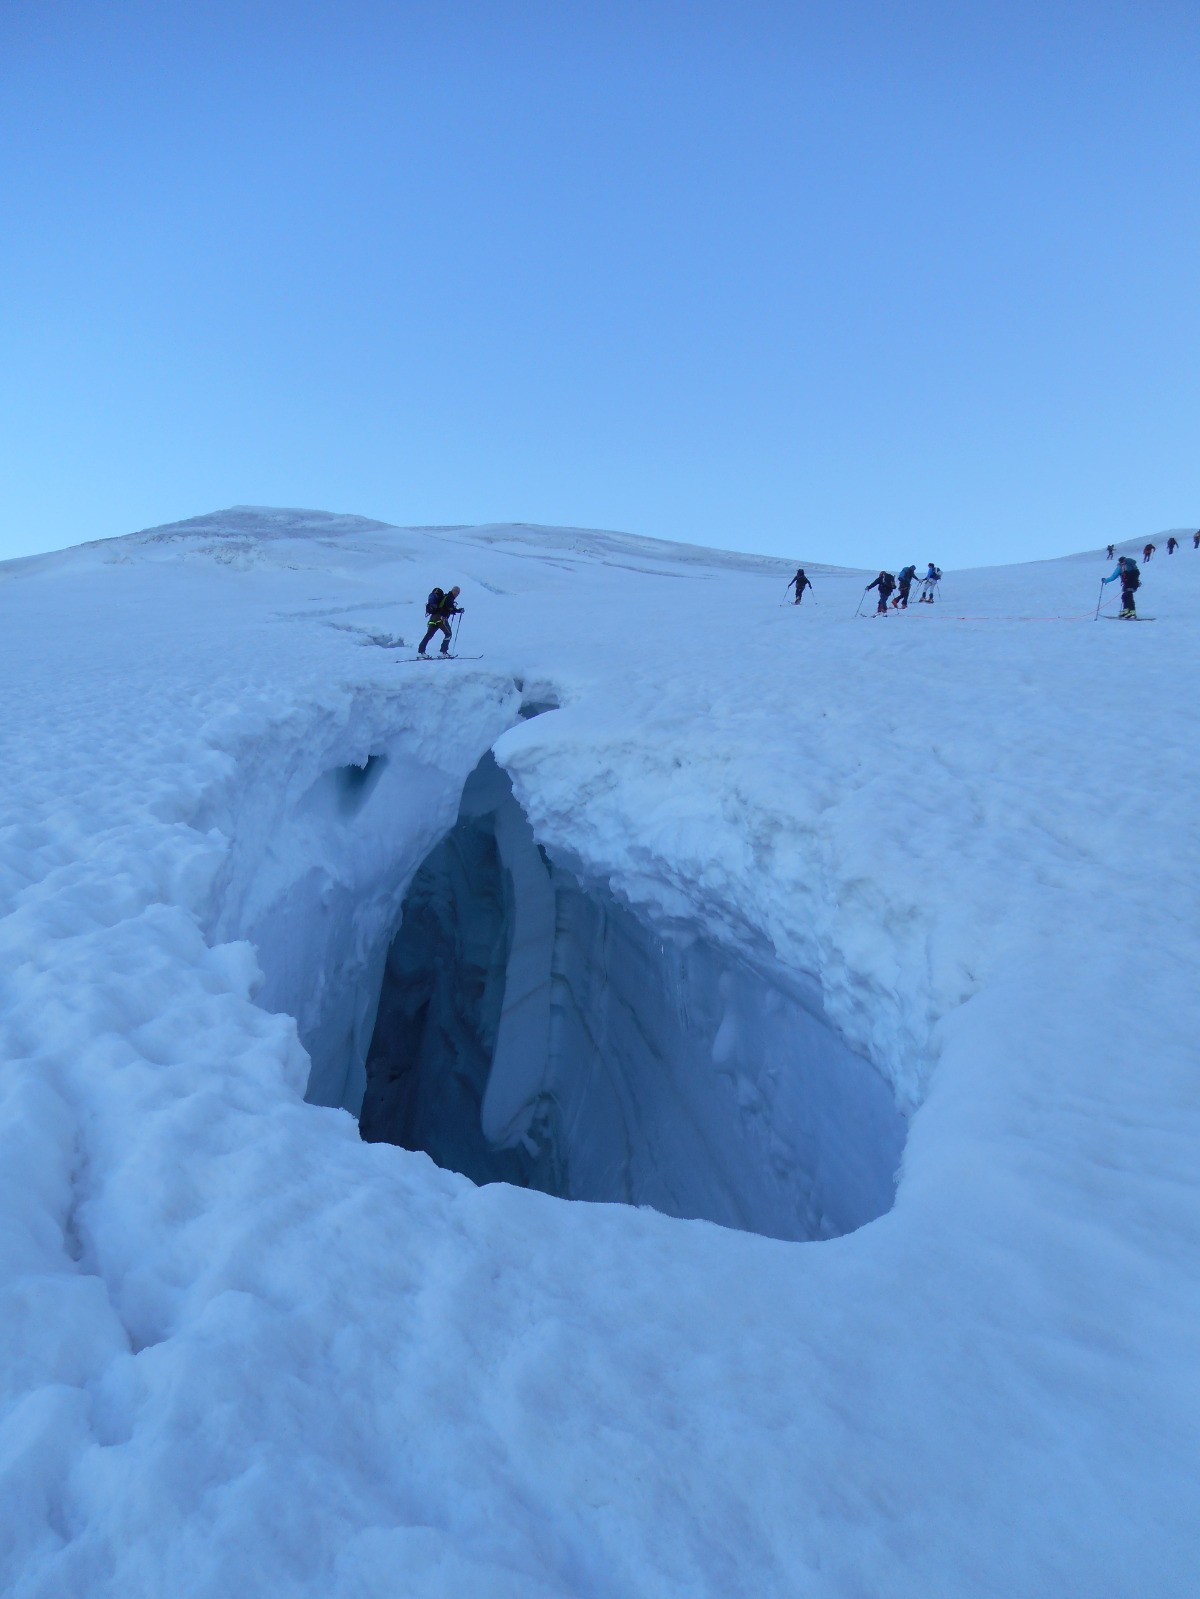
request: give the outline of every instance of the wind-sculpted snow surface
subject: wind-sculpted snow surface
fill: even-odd
[[[1158,557],[1138,598],[1155,625],[1093,624],[1098,558],[947,576],[940,605],[852,621],[865,576],[809,568],[818,587],[799,610],[778,606],[791,567],[564,529],[395,530],[353,518],[244,509],[0,569],[0,1217],[0,1591],[17,1596],[654,1596],[1193,1595],[1197,1589],[1198,1028],[1197,643],[1200,556]],[[454,824],[469,775],[492,747],[548,863],[672,951],[788,975],[910,1121],[894,1206],[839,1239],[787,1243],[625,1204],[573,1203],[499,1182],[479,1188],[420,1153],[362,1140],[348,1106],[361,1098],[385,961],[414,877]],[[460,582],[475,663],[399,664],[419,635],[426,591]],[[500,1085],[480,1127],[500,1138],[529,1101]],[[525,1031],[502,1057],[520,1078]]]

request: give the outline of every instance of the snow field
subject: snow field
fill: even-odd
[[[1180,1594],[1195,1592],[1196,905],[1194,628],[1200,557],[1156,555],[1139,598],[1154,628],[1003,620],[1033,613],[1089,614],[1102,561],[947,575],[943,607],[851,623],[864,576],[810,568],[819,608],[774,606],[791,569],[644,549],[635,539],[527,530],[396,532],[347,520],[232,512],[207,524],[2,569],[4,720],[0,769],[0,1293],[0,1584],[15,1595],[678,1595]],[[668,939],[704,939],[749,961],[771,959],[819,988],[827,1015],[893,1087],[912,1124],[894,1209],[832,1243],[790,1245],[621,1206],[570,1205],[509,1187],[475,1188],[416,1154],[361,1142],[349,1115],[301,1101],[311,1056],[328,1089],[369,1028],[363,1005],[410,878],[454,818],[466,776],[493,744],[542,847]],[[480,665],[401,669],[372,639],[416,636],[432,582],[461,581]],[[521,702],[554,696],[563,709],[517,726]]]

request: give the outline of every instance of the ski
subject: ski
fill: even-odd
[[[438,653],[431,655],[417,655],[399,660],[394,664],[414,664],[418,662],[426,662],[452,660],[481,660],[483,655],[463,655],[450,653],[444,654]]]
[[[1112,620],[1134,621],[1136,622],[1157,620],[1157,618],[1139,615],[1131,617],[1127,617],[1108,615],[1103,615],[1097,619]]]

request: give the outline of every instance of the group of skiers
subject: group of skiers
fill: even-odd
[[[904,567],[896,576],[883,570],[865,591],[878,588],[879,597],[876,615],[886,614],[890,597],[895,592],[896,597],[891,601],[893,609],[907,609],[912,584],[917,581],[915,564]],[[924,576],[920,581],[921,591],[917,603],[934,603],[935,591],[942,575],[941,570],[931,561]],[[787,585],[788,590],[795,589],[794,604],[800,604],[805,590],[814,587],[801,567]]]
[[[427,646],[437,632],[443,634],[440,655],[449,655],[452,637],[451,618],[463,614],[463,608],[457,604],[460,588],[455,586],[447,591],[434,587],[426,603],[427,631],[418,648],[417,655],[425,656]],[[875,615],[887,615],[890,600],[892,609],[907,609],[913,584],[917,581],[915,565],[909,564],[896,575],[883,570],[863,591],[878,590],[878,600]],[[1121,583],[1121,619],[1136,619],[1135,595],[1140,583],[1140,571],[1133,557],[1120,556],[1112,574],[1102,580],[1104,585],[1119,579]],[[943,572],[931,561],[920,583],[919,603],[933,604]],[[787,590],[795,589],[794,604],[800,605],[805,590],[814,588],[802,567],[787,584]],[[1143,563],[1149,562],[1157,549],[1151,541],[1142,548]],[[1173,556],[1179,541],[1172,535],[1167,538],[1167,553]],[[1200,549],[1200,529],[1193,534],[1193,549]],[[1107,545],[1107,558],[1113,560],[1115,545]]]
[[[1158,547],[1151,542],[1147,542],[1143,547],[1142,556],[1143,564],[1149,563]],[[1174,535],[1170,535],[1167,540],[1167,553],[1172,556],[1179,545],[1179,541]],[[1200,549],[1200,529],[1192,534],[1193,550]],[[1109,543],[1106,552],[1107,559],[1114,559],[1115,544]]]
[[[864,594],[873,589],[878,590],[878,602],[875,615],[887,615],[889,597],[893,609],[907,609],[912,586],[916,579],[916,567],[910,563],[896,575],[882,570],[876,579],[867,585]],[[941,570],[931,562],[920,582],[921,591],[917,603],[935,603],[935,592],[942,576]]]
[[[1111,582],[1119,580],[1121,587],[1121,602],[1120,619],[1137,619],[1135,598],[1141,579],[1139,567],[1133,557],[1120,556],[1112,573],[1101,580],[1102,588]],[[1143,564],[1149,563],[1156,551],[1156,545],[1149,541],[1143,547],[1142,556]],[[1173,534],[1167,538],[1167,553],[1172,556],[1180,543]],[[1193,550],[1200,549],[1200,530],[1193,532]],[[1115,546],[1111,542],[1107,547],[1107,559],[1113,559]]]

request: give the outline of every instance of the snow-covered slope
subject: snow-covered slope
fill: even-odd
[[[1158,550],[1138,599],[1152,626],[1092,621],[1103,561],[1096,555],[946,576],[941,603],[878,621],[852,617],[868,575],[808,564],[817,588],[800,609],[781,605],[790,564],[585,531],[520,527],[395,529],[354,517],[245,508],[0,568],[0,1592],[31,1596],[759,1596],[1192,1595],[1199,1587],[1196,1347],[1200,1213],[1196,631],[1200,554]],[[478,1188],[419,1153],[360,1139],[354,1116],[370,1072],[395,1061],[376,1029],[449,959],[394,940],[408,892],[410,933],[420,912],[479,989],[470,1014],[430,999],[463,1060],[483,1040],[483,1073],[440,1101],[450,1046],[421,1055],[422,1121],[501,1150],[519,1180],[636,1203],[575,1203],[503,1183]],[[463,586],[462,661],[410,664],[433,583]],[[893,1206],[874,1193],[907,1133]],[[644,1199],[777,1237],[639,1208]]]

